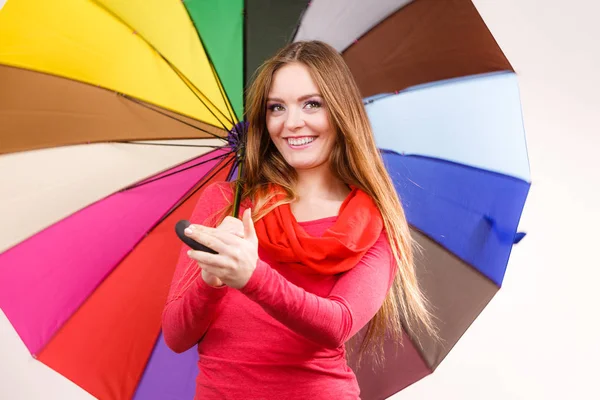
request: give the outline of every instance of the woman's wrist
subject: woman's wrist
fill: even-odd
[[[260,289],[265,280],[265,275],[268,271],[266,270],[271,267],[263,261],[259,259],[257,261],[256,267],[253,271],[251,276],[247,283],[242,287],[239,290],[243,293],[247,294],[255,291]]]

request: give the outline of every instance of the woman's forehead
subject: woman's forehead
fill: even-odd
[[[297,99],[304,96],[320,95],[320,91],[313,79],[308,68],[304,65],[299,63],[294,63],[283,66],[274,73],[269,93],[269,97],[277,97],[281,98],[285,97]]]

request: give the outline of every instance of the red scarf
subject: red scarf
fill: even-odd
[[[294,217],[289,204],[280,205],[255,223],[255,228],[260,245],[277,261],[290,264],[294,267],[302,269],[308,272],[326,275],[331,275],[347,271],[356,266],[363,256],[379,238],[383,228],[383,221],[378,208],[369,195],[357,188],[352,188],[351,192],[342,204],[336,222],[319,237],[313,237],[307,234]],[[272,201],[276,201],[282,197],[276,196]]]

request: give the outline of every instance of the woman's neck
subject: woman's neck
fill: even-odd
[[[340,200],[344,200],[350,191],[347,185],[333,174],[328,167],[324,166],[319,168],[297,171],[297,180],[294,189],[299,199],[307,199]]]

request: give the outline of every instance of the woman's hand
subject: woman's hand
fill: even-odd
[[[244,236],[244,229],[242,221],[236,218],[231,217],[227,216],[219,225],[216,229],[222,231],[229,232],[243,238]],[[207,285],[214,287],[220,287],[225,285],[220,279],[206,271],[200,263],[198,263],[198,266],[201,270],[201,274],[202,278]],[[198,227],[201,225],[192,225],[192,228]]]
[[[198,242],[215,250],[219,254],[211,254],[206,252],[190,250],[187,254],[201,265],[204,280],[205,273],[208,277],[212,275],[228,286],[239,289],[245,286],[254,272],[258,259],[258,241],[251,217],[251,212],[248,208],[244,213],[242,218],[243,232],[243,237],[239,237],[239,222],[228,220],[227,225],[231,229],[211,228],[199,225],[194,225],[185,230],[185,234]]]
[[[219,225],[216,229],[222,231],[231,233],[243,238],[244,236],[244,229],[242,221],[236,218],[229,216],[227,216]],[[199,266],[201,269],[202,278],[208,286],[219,287],[224,286],[224,283],[220,279],[213,275],[208,272],[199,264]]]

